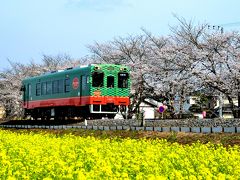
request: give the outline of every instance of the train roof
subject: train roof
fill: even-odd
[[[75,71],[91,69],[92,67],[96,67],[97,66],[102,67],[107,66],[107,67],[111,66],[120,67],[127,67],[126,65],[112,64],[91,64],[87,65],[82,65],[74,67],[70,67],[65,69],[56,70],[54,71],[46,72],[37,76],[28,77],[23,80],[23,82],[25,81],[37,79],[41,78],[45,78],[57,76],[66,74],[75,72]]]

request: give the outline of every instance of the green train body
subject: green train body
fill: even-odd
[[[130,82],[129,68],[123,65],[107,64],[90,64],[92,65],[70,68],[63,70],[46,73],[42,75],[28,78],[22,81],[23,101],[23,105],[25,112],[25,116],[29,115],[35,119],[40,118],[44,119],[54,117],[54,118],[71,117],[96,118],[106,117],[114,117],[120,107],[126,108],[129,104]]]

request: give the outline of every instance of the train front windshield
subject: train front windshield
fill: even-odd
[[[104,73],[102,72],[94,72],[92,75],[92,87],[104,87]],[[118,88],[128,88],[128,86],[129,74],[125,72],[121,72],[120,74],[119,72],[117,77],[118,83]],[[110,76],[112,75],[108,76],[107,76],[106,80],[107,80],[106,84],[107,88],[114,88],[114,86],[115,82],[114,84],[115,79],[114,76]]]
[[[118,88],[127,88],[128,86],[128,79],[129,77],[128,73],[118,73]]]
[[[92,75],[92,86],[95,87],[103,87],[104,81],[104,73],[102,72],[94,72]]]

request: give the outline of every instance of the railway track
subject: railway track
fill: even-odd
[[[80,124],[84,122],[83,120],[68,120],[64,121],[48,120],[2,120],[4,121],[0,121],[0,125],[65,125]]]
[[[240,127],[233,126],[231,127],[224,127],[220,126],[214,127],[193,127],[179,126],[181,127],[175,126],[162,127],[160,126],[141,126],[134,124],[116,125],[113,124],[109,125],[94,125],[93,121],[103,121],[101,120],[90,120],[86,121],[78,120],[74,120],[62,122],[56,121],[37,121],[17,120],[14,120],[10,121],[0,122],[0,128],[4,128],[27,129],[50,129],[54,130],[61,129],[77,129],[98,130],[123,130],[144,131],[148,131],[169,132],[175,132],[196,133],[240,133]]]

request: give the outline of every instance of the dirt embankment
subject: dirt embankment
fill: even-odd
[[[142,138],[149,139],[165,139],[170,142],[172,143],[176,142],[184,145],[186,144],[190,144],[198,142],[198,141],[202,143],[206,143],[210,142],[214,144],[218,144],[220,143],[226,146],[240,145],[240,133],[217,133],[213,134],[191,133],[186,133],[178,132],[180,133],[172,132],[166,132],[146,131],[142,131],[120,130],[111,131],[91,130],[78,129],[56,130],[51,130],[31,129],[23,130],[13,129],[9,129],[12,131],[19,133],[28,133],[32,132],[39,133],[51,133],[56,135],[57,136],[61,136],[65,134],[70,134],[78,136],[86,137],[89,136],[93,136],[97,138],[127,138],[138,139]]]

